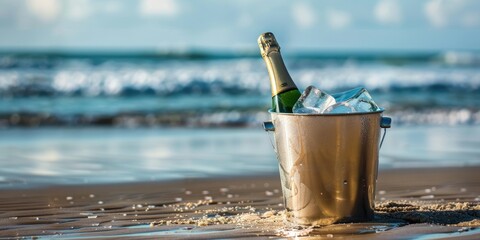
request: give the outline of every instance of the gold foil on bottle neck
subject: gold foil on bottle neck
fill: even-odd
[[[279,94],[293,89],[297,89],[296,85],[291,78],[286,68],[280,53],[280,47],[274,35],[270,32],[267,32],[260,35],[257,41],[259,46],[262,57],[266,63],[270,79],[271,88],[272,92],[272,97]]]
[[[260,35],[257,41],[259,46],[262,57],[265,57],[272,52],[280,52],[280,47],[274,35],[270,32],[267,32]]]

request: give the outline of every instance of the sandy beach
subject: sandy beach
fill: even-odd
[[[480,239],[480,0],[448,1],[438,0],[416,1],[379,0],[369,1],[266,1],[212,1],[156,0],[121,1],[0,0],[0,239],[362,239],[408,239],[421,240],[444,239]]]
[[[275,175],[234,177],[228,178],[191,179],[142,183],[90,185],[54,186],[29,189],[5,189],[0,191],[0,238],[69,239],[100,238],[129,239],[149,239],[154,238],[189,239],[236,238],[269,239],[298,237],[302,239],[332,238],[347,239],[476,239],[480,238],[480,167],[453,167],[451,168],[427,168],[383,170],[379,172],[375,209],[375,220],[371,222],[350,224],[338,224],[322,227],[296,227],[284,222],[284,211],[279,177]]]

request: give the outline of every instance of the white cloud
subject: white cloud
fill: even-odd
[[[428,19],[433,26],[438,27],[442,27],[447,25],[448,21],[448,10],[444,8],[441,0],[433,0],[428,2],[427,2],[425,6],[425,13]]]
[[[90,1],[88,0],[69,0],[68,3],[66,13],[67,13],[67,17],[74,20],[81,20],[86,18],[90,16],[92,12],[92,7],[90,7],[94,4]]]
[[[402,22],[402,10],[400,6],[396,0],[380,0],[375,7],[374,12],[375,16],[377,20],[378,21],[383,24],[397,24]]]
[[[29,11],[38,18],[42,21],[46,22],[50,22],[54,20],[59,16],[61,8],[60,3],[58,0],[27,0],[26,2],[26,6]]]
[[[431,0],[426,3],[424,8],[425,14],[431,25],[435,27],[440,28],[452,25],[459,25],[469,27],[480,26],[480,13],[474,8],[476,12],[471,12],[470,4],[475,4],[475,1],[461,0],[450,1],[442,0]]]
[[[330,27],[334,29],[341,29],[349,26],[351,22],[351,15],[347,12],[333,9],[329,9],[327,13],[327,22]]]
[[[174,16],[178,14],[179,10],[178,4],[173,0],[141,0],[139,7],[140,13],[145,16],[165,16],[170,17]]]
[[[313,26],[315,24],[316,20],[316,16],[314,12],[311,7],[303,3],[298,3],[293,6],[292,13],[292,15],[293,19],[298,26],[302,28],[309,28]]]

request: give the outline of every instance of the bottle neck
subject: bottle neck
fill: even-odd
[[[298,89],[289,74],[279,51],[271,51],[263,57],[266,63],[270,79],[271,88],[272,96],[274,96],[292,89]]]

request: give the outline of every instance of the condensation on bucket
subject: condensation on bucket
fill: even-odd
[[[334,223],[364,221],[373,219],[373,213],[375,190],[375,184],[377,176],[380,129],[380,124],[382,111],[366,113],[326,115],[307,115],[271,113],[274,129],[275,145],[278,159],[284,199],[288,220],[294,223],[304,225],[326,225]]]

